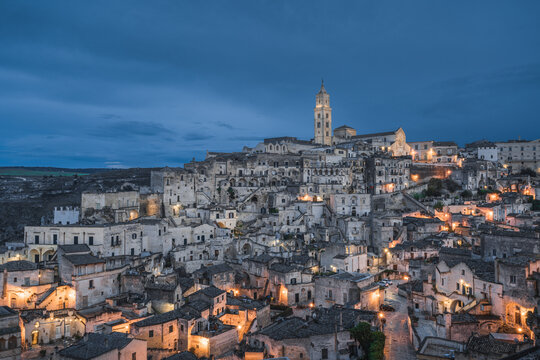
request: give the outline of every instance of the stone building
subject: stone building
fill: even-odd
[[[96,193],[92,192],[83,192],[81,198],[81,218],[89,218],[100,212],[107,210],[113,211],[114,222],[124,222],[138,218],[140,213],[140,197],[138,191],[122,191],[118,192],[100,192]]]
[[[316,96],[316,105],[314,111],[314,143],[328,146],[332,145],[332,109],[330,106],[330,96],[326,91],[323,82],[319,91]]]
[[[125,334],[121,333],[114,333],[105,335],[96,333],[89,333],[76,343],[59,351],[58,358],[62,360],[74,359],[103,360],[113,359],[129,360],[143,360],[147,359],[147,345],[145,341],[132,338]]]
[[[530,169],[536,172],[540,172],[540,139],[531,141],[521,140],[510,140],[506,142],[497,142],[496,144],[498,152],[498,161],[512,173],[518,173],[522,170],[526,169]]]
[[[314,303],[316,307],[321,306],[327,308],[337,305],[348,305],[356,308],[377,311],[380,305],[384,300],[384,293],[374,281],[374,277],[370,274],[352,273],[345,272],[332,275],[315,277],[315,292]]]
[[[26,226],[24,234],[25,238],[25,243],[29,250],[29,259],[34,262],[47,261],[51,259],[59,245],[80,244],[85,244],[89,246],[93,253],[99,256],[132,255],[138,255],[142,252],[147,250],[144,245],[142,226],[137,223],[125,223],[123,224],[72,225],[36,226]]]
[[[11,360],[19,359],[21,355],[21,330],[19,326],[19,317],[18,312],[7,306],[0,306],[0,358]]]
[[[503,315],[503,286],[497,282],[495,275],[495,271],[492,263],[488,263],[481,260],[471,259],[459,259],[455,260],[445,259],[437,264],[436,269],[435,284],[437,290],[435,296],[438,302],[438,313],[450,312],[454,313],[460,309],[474,305],[476,301],[483,299],[488,300],[492,308],[493,315]]]
[[[357,356],[360,350],[348,331],[361,321],[375,324],[377,316],[372,312],[350,309],[332,307],[328,309],[317,309],[306,319],[295,317],[289,317],[276,322],[256,332],[249,336],[249,344],[257,348],[263,347],[264,357],[287,358],[294,360],[326,360],[336,360],[341,359],[345,356]]]
[[[371,194],[334,194],[330,196],[330,201],[329,199],[330,206],[335,213],[339,215],[358,216],[368,216],[371,212]]]
[[[0,265],[0,305],[8,306],[13,309],[18,309],[35,308],[37,300],[39,302],[38,294],[44,293],[54,286],[55,273],[53,268],[47,268],[25,260],[11,261],[4,264]]]
[[[378,154],[366,160],[366,179],[368,187],[368,191],[372,194],[377,194],[390,193],[403,190],[409,188],[411,160],[410,156],[395,157],[384,154]]]
[[[205,321],[201,316],[201,314],[194,309],[189,307],[183,307],[165,313],[153,315],[141,321],[135,322],[131,328],[131,335],[138,339],[146,341],[148,349],[152,355],[158,355],[157,358],[165,357],[172,354],[177,351],[185,351],[191,348],[191,334],[194,328],[204,327]]]

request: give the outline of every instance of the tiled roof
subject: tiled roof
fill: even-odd
[[[86,360],[84,359],[93,359],[99,356],[114,350],[120,350],[127,346],[133,339],[128,337],[127,334],[113,332],[113,333],[105,335],[98,333],[89,333],[81,340],[75,344],[67,348],[60,350],[59,354],[65,358]]]
[[[91,250],[87,244],[68,244],[66,245],[59,245],[58,247],[60,250],[61,248],[64,253],[68,254],[73,253],[90,252]]]
[[[478,323],[478,320],[472,315],[466,312],[461,313],[451,314],[451,322],[454,323]]]
[[[168,322],[177,319],[184,319],[189,320],[194,319],[200,317],[200,313],[191,308],[183,307],[165,313],[154,315],[138,322],[132,324],[137,327],[142,327],[151,326]]]
[[[231,266],[225,263],[222,264],[214,265],[206,267],[203,267],[195,271],[194,274],[202,274],[206,273],[210,276],[226,272],[230,272],[234,271]]]
[[[210,286],[205,288],[204,288],[190,295],[190,297],[196,294],[201,294],[201,293],[209,297],[214,298],[226,292],[214,286]]]
[[[259,333],[267,336],[275,340],[306,338],[315,336],[335,333],[337,328],[341,331],[346,331],[354,326],[361,321],[371,322],[375,315],[373,312],[351,309],[341,308],[331,308],[329,309],[318,309],[314,314],[315,316],[307,321],[297,317],[291,317],[274,323],[260,330]]]
[[[517,344],[499,341],[488,335],[484,336],[475,336],[470,339],[467,348],[470,351],[476,352],[484,354],[505,354],[514,353],[517,348]]]
[[[198,360],[197,356],[191,352],[189,351],[185,351],[181,352],[165,358],[162,360]]]
[[[88,254],[74,254],[70,255],[64,255],[63,257],[70,262],[75,265],[85,265],[101,263],[105,263],[105,260],[99,258],[95,256]]]
[[[7,306],[0,306],[0,318],[10,316],[16,315],[19,313]]]
[[[0,265],[0,269],[1,271],[6,270],[9,272],[16,271],[26,271],[33,270],[37,269],[37,264],[29,261],[23,260],[20,260],[16,261],[11,261],[6,263],[2,265]]]

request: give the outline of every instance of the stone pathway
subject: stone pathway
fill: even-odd
[[[387,360],[391,360],[395,359],[402,360],[408,360],[417,359],[415,351],[409,341],[409,333],[407,323],[407,300],[404,298],[397,295],[398,290],[395,284],[386,289],[386,303],[391,305],[397,310],[394,312],[385,312],[386,324],[384,331],[386,338],[384,354]]]

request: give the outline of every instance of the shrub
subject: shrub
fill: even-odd
[[[442,193],[443,183],[441,179],[433,178],[431,179],[430,179],[428,183],[427,190],[425,190],[425,195],[427,196],[431,196],[436,197],[441,195]]]
[[[385,337],[384,332],[376,331],[371,334],[371,343],[369,347],[368,358],[370,360],[384,360],[384,355]]]
[[[366,355],[369,351],[370,344],[371,342],[371,335],[372,333],[370,324],[366,322],[360,322],[353,328],[349,330],[353,338],[359,343],[363,350]]]
[[[440,201],[439,201],[434,205],[434,209],[438,211],[442,211],[444,206],[444,204]]]

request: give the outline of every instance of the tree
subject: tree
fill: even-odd
[[[371,341],[371,335],[372,333],[370,324],[366,322],[359,322],[355,327],[349,330],[353,338],[359,343],[363,350],[364,354],[368,354]]]
[[[433,178],[429,180],[428,184],[427,189],[425,192],[426,196],[432,196],[437,197],[435,196],[440,196],[442,193],[443,184],[441,179]]]
[[[466,198],[471,198],[473,195],[471,191],[469,190],[465,190],[461,193],[461,197]]]
[[[440,201],[439,201],[434,205],[434,209],[438,211],[442,211],[444,206],[444,204]]]
[[[381,360],[384,358],[384,354],[385,336],[383,332],[377,331],[372,331],[370,323],[364,322],[360,322],[353,328],[349,330],[353,338],[359,343],[363,350],[364,354],[364,358],[366,358],[369,360]]]
[[[384,332],[376,331],[371,334],[371,343],[369,348],[368,357],[369,360],[383,360],[384,356],[385,337]]]

